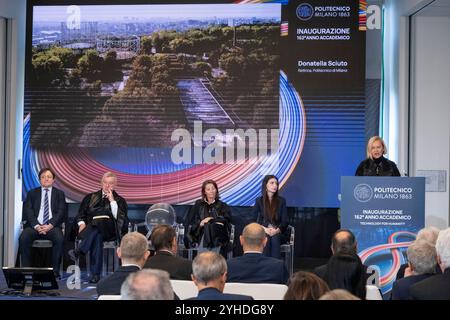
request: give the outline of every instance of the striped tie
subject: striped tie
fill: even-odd
[[[43,190],[45,190],[44,203],[43,224],[45,225],[48,224],[49,218],[49,208],[48,193],[49,189],[47,189],[47,188]]]

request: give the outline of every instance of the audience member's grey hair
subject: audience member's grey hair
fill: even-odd
[[[145,253],[148,249],[148,242],[145,236],[138,232],[131,232],[124,235],[121,241],[120,246],[121,255],[122,259],[132,260],[134,261],[138,261],[143,258]]]
[[[412,265],[414,273],[418,275],[427,273],[431,274],[435,273],[436,263],[436,251],[435,247],[431,242],[424,240],[416,240],[408,247],[407,252],[408,261]]]
[[[204,252],[197,255],[193,261],[192,266],[193,274],[197,281],[206,284],[210,281],[218,279],[227,271],[227,265],[225,260],[219,253],[211,252]]]
[[[361,300],[361,299],[355,296],[348,291],[347,290],[339,289],[335,289],[326,293],[318,299],[321,300]]]
[[[174,294],[170,281],[169,273],[165,271],[156,269],[146,269],[130,274],[122,285],[121,288],[121,300],[173,300]]]
[[[439,229],[433,226],[429,226],[431,227],[427,227],[420,230],[419,231],[416,237],[416,240],[425,240],[435,245],[440,231]]]
[[[437,254],[440,258],[441,262],[442,267],[443,266],[444,270],[450,267],[450,228],[446,228],[446,229],[440,231],[438,238],[436,242],[436,250]]]
[[[243,230],[242,235],[245,242],[248,246],[255,247],[259,247],[263,245],[264,240],[266,236],[264,229],[262,226],[256,223],[251,223],[246,226]]]

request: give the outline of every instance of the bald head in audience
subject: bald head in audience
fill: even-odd
[[[354,234],[350,230],[344,229],[340,229],[335,232],[332,239],[332,243],[331,248],[333,255],[340,254],[338,253],[357,254],[357,243]]]
[[[267,239],[266,234],[263,227],[257,223],[252,223],[247,225],[244,229],[242,234],[240,237],[240,242],[243,248],[244,253],[250,251],[263,252],[265,245],[266,247]]]

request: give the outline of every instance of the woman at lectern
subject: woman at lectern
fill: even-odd
[[[382,138],[378,136],[374,136],[369,139],[367,146],[367,159],[362,161],[358,167],[355,174],[357,176],[400,176],[400,173],[395,163],[385,158],[384,156],[386,153],[386,146]]]
[[[281,254],[280,245],[286,242],[287,238],[286,234],[288,225],[288,219],[286,203],[285,199],[278,194],[279,184],[277,177],[273,175],[266,175],[262,182],[262,196],[256,199],[252,215],[257,220],[255,221],[263,226],[268,239],[267,243],[264,249],[264,255],[277,258],[281,258]]]

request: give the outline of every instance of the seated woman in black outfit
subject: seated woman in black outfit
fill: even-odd
[[[355,174],[357,176],[400,176],[400,173],[395,163],[385,158],[383,155],[386,154],[386,146],[382,138],[378,136],[373,136],[375,137],[370,138],[367,145],[367,159],[362,161],[358,167]]]
[[[202,199],[197,200],[194,205],[190,209],[187,215],[185,224],[187,232],[186,233],[185,243],[186,247],[198,247],[198,252],[207,251],[211,251],[220,252],[225,255],[227,249],[226,246],[229,242],[229,238],[231,229],[231,211],[227,204],[219,200],[219,193],[217,183],[213,180],[206,180],[202,185],[201,191]]]
[[[268,237],[268,241],[264,250],[265,255],[277,258],[281,258],[280,245],[286,242],[287,239],[286,234],[288,222],[286,203],[285,199],[278,194],[278,179],[273,175],[266,175],[262,182],[262,197],[257,198],[253,209],[253,217],[256,217],[256,222],[262,225]]]

